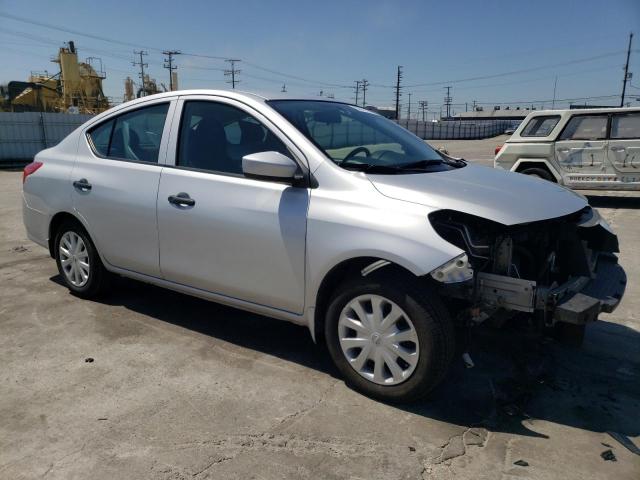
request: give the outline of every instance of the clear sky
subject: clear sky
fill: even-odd
[[[630,69],[636,74],[627,93],[640,96],[640,9],[640,0],[581,0],[391,1],[361,0],[206,1],[202,0],[144,1],[126,0],[78,1],[0,0],[0,82],[26,80],[31,70],[56,72],[56,65],[49,62],[63,42],[74,39],[81,58],[101,56],[107,76],[104,92],[118,102],[122,100],[124,79],[128,74],[137,81],[137,67],[132,66],[134,48],[145,48],[150,54],[145,58],[151,76],[168,85],[168,71],[162,68],[162,49],[181,50],[185,54],[177,57],[180,88],[229,88],[222,70],[228,67],[224,60],[186,54],[240,58],[239,89],[279,91],[284,83],[289,92],[306,95],[333,94],[337,99],[354,100],[354,81],[365,78],[371,83],[367,96],[367,105],[392,106],[397,64],[404,67],[402,110],[406,113],[409,92],[414,112],[419,100],[428,100],[430,110],[438,113],[445,93],[444,85],[450,85],[456,112],[475,101],[487,105],[528,105],[552,99],[556,75],[558,105],[568,105],[564,99],[620,95],[629,31],[635,33]],[[586,100],[598,104],[616,103],[612,97]],[[4,14],[25,18],[48,26],[18,21]]]

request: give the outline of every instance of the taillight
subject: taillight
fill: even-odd
[[[501,150],[503,147],[503,145],[501,144],[496,147],[494,151],[494,155],[498,155],[498,154]]]
[[[28,164],[24,167],[22,180],[23,184],[24,184],[28,176],[32,174],[38,170],[43,164],[44,163],[35,161]]]

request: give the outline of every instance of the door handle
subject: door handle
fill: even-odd
[[[568,148],[558,148],[558,151],[564,153],[568,152],[571,150]]]
[[[168,198],[169,203],[182,207],[190,207],[195,205],[195,199],[190,198],[188,194],[184,192],[181,192],[176,195],[170,195]]]
[[[81,191],[86,192],[90,191],[92,189],[92,185],[84,178],[81,179],[73,182],[73,186],[77,189]]]
[[[610,150],[616,152],[620,151],[624,151],[625,149],[625,147],[623,146],[613,146],[609,148],[612,149]]]

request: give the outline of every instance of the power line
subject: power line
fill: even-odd
[[[417,84],[407,85],[407,87],[434,86],[452,83],[457,83],[496,78],[514,75],[552,68],[565,67],[563,66],[587,62],[617,55],[625,51],[616,51],[595,56],[569,61],[524,69],[505,72],[489,75],[472,77],[460,79]]]
[[[400,119],[400,105],[399,101],[400,101],[401,92],[402,66],[397,66],[397,74],[395,90],[395,119],[398,120]]]
[[[169,81],[170,91],[174,91],[173,76],[173,72],[178,68],[173,63],[173,56],[176,55],[181,54],[181,52],[176,50],[166,50],[161,52],[168,57],[164,59],[164,63],[163,67],[169,70]]]
[[[629,61],[633,36],[633,33],[629,33],[629,42],[627,51],[626,62],[624,70],[623,87],[621,97],[620,107],[624,107],[625,94],[627,82],[631,77],[628,71],[629,67]]]
[[[366,94],[369,84],[369,82],[365,79],[364,78],[361,82],[361,86],[363,95],[363,101],[362,106],[365,107],[366,105]]]
[[[451,86],[446,86],[448,87],[444,87],[447,91],[446,95],[444,98],[444,104],[446,107],[446,118],[450,118],[450,113],[451,113],[450,109],[452,104],[452,98],[450,95]]]
[[[240,81],[236,79],[236,75],[240,73],[240,69],[236,69],[236,63],[241,61],[238,59],[226,59],[225,61],[229,63],[231,67],[230,69],[224,71],[224,76],[230,76],[231,80],[227,81],[227,83],[231,83],[234,90],[236,85]]]
[[[355,83],[355,104],[358,105],[359,97],[359,93],[361,81],[356,80]]]
[[[143,61],[143,56],[149,55],[146,51],[142,50],[138,51],[134,50],[134,55],[139,55],[140,59],[139,62],[134,61],[132,62],[133,66],[140,66],[140,74],[139,74],[141,81],[142,86],[141,93],[142,96],[145,96],[146,92],[146,84],[145,77],[144,68],[149,65]]]
[[[422,100],[418,102],[418,104],[421,110],[422,114],[422,120],[423,122],[426,121],[426,114],[428,110],[428,101]]]

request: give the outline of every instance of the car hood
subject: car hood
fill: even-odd
[[[512,225],[554,218],[573,213],[589,205],[584,197],[570,190],[548,181],[521,174],[504,171],[482,166],[468,164],[464,167],[440,172],[413,174],[379,175],[366,175],[377,190],[387,197],[424,205],[436,209],[449,209],[477,216],[507,225]]]

